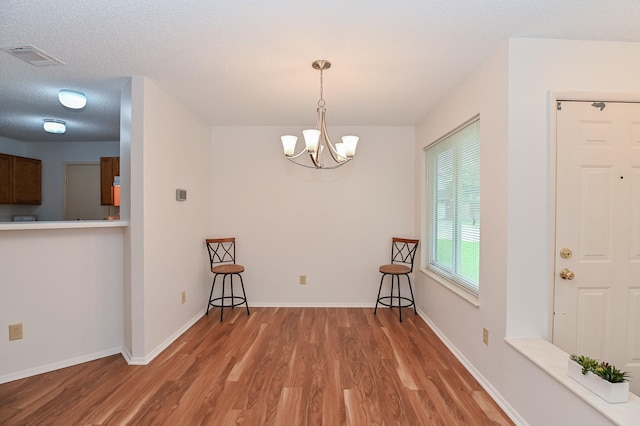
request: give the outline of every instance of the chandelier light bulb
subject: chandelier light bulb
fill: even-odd
[[[345,153],[348,158],[351,158],[355,156],[355,153],[357,145],[359,138],[358,136],[349,135],[341,137],[344,144],[345,149]]]
[[[298,138],[297,136],[289,135],[282,135],[281,138],[283,146],[285,156],[290,157],[294,155],[296,143],[297,143]]]
[[[321,132],[315,129],[307,129],[302,131],[305,139],[306,150],[310,153],[315,153],[318,148],[318,144]]]
[[[341,162],[346,160],[347,158],[346,152],[345,149],[345,144],[343,143],[337,143],[335,146],[337,153],[338,157]]]

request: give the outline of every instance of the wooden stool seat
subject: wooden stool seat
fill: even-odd
[[[380,272],[384,274],[391,274],[393,275],[406,274],[411,272],[411,268],[405,265],[393,264],[389,264],[385,265],[382,265],[379,269]]]
[[[211,269],[212,273],[217,274],[238,274],[242,272],[245,270],[243,266],[238,264],[227,264],[225,265],[220,265],[216,266]]]

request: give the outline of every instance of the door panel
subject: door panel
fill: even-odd
[[[556,237],[554,320],[554,344],[567,352],[581,354],[609,362],[632,374],[631,391],[640,395],[640,104],[606,102],[603,108],[601,103],[563,101],[557,114]],[[572,250],[571,256],[560,256],[563,248]]]
[[[630,228],[631,234],[630,255],[631,261],[640,263],[640,167],[633,167],[631,174],[631,188],[632,186],[630,199],[631,207],[631,224]]]
[[[580,327],[578,327],[577,346],[581,348],[581,353],[587,353],[592,357],[598,359],[604,359],[606,356],[606,325],[609,312],[609,306],[608,293],[607,289],[601,288],[592,288],[578,290],[578,309],[577,316]]]
[[[629,294],[629,311],[631,312],[631,316],[629,324],[629,330],[627,338],[629,351],[627,356],[630,362],[640,364],[640,292],[640,288],[631,288]]]
[[[612,171],[610,167],[582,167],[580,171],[581,175],[580,219],[580,254],[582,262],[595,261],[610,261],[611,251],[611,228],[614,224],[611,222],[613,205],[612,192]]]

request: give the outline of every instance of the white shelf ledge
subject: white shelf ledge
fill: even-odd
[[[628,402],[614,404],[608,403],[569,377],[568,372],[568,360],[570,355],[542,338],[505,338],[506,342],[512,347],[587,403],[614,423],[620,425],[640,425],[640,397],[630,392]]]
[[[61,229],[99,228],[128,227],[128,221],[114,220],[88,220],[84,221],[80,221],[43,221],[21,222],[12,222],[0,223],[0,231],[23,230]]]

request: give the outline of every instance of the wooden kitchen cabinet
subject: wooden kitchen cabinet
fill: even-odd
[[[0,154],[0,204],[10,204],[12,199],[11,185],[12,177],[11,170],[12,172],[12,165],[11,156],[6,154]]]
[[[42,192],[41,188],[42,176],[41,160],[36,159],[13,156],[12,161],[13,175],[12,194],[13,204],[42,204]]]
[[[101,201],[101,205],[114,205],[113,193],[111,189],[114,181],[114,177],[120,175],[120,157],[100,157],[100,181]]]
[[[0,203],[5,204],[34,204],[38,205],[42,203],[42,193],[41,189],[42,173],[41,160],[4,154],[0,154]]]

